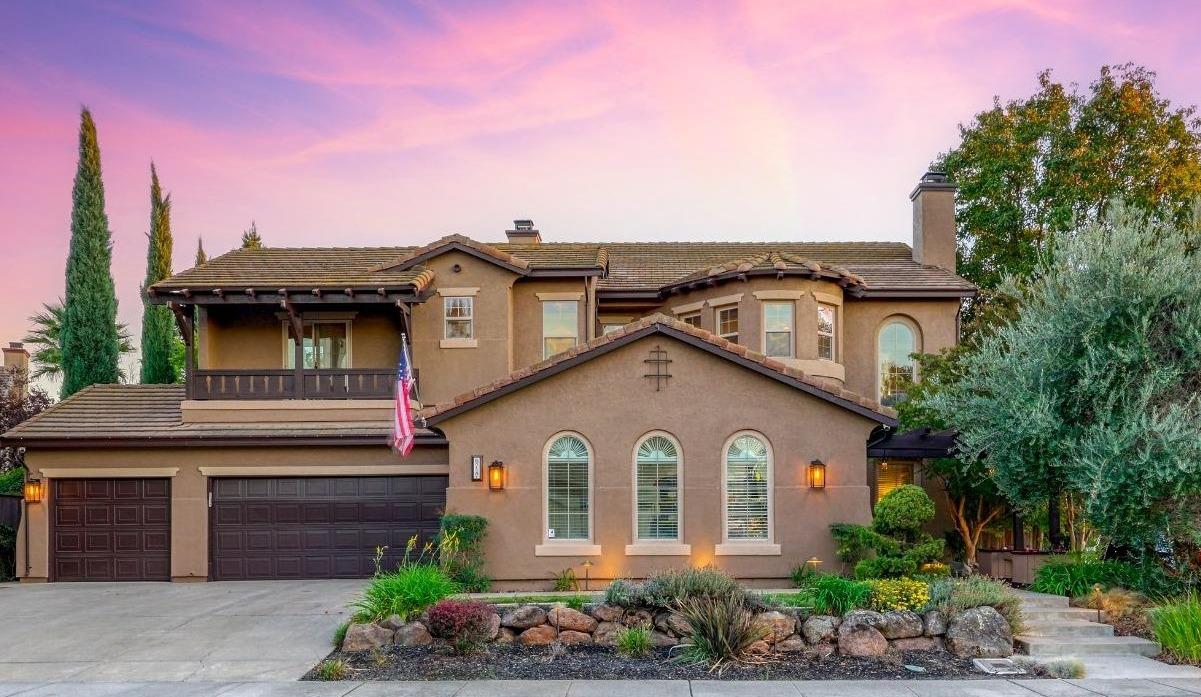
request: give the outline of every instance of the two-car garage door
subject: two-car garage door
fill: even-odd
[[[367,577],[374,573],[376,548],[383,549],[382,568],[392,568],[402,559],[408,540],[417,535],[419,547],[434,539],[444,507],[448,479],[445,475],[400,476],[248,478],[221,478],[213,480],[210,515],[211,573],[213,580]]]
[[[445,504],[448,479],[445,475],[248,478],[213,478],[209,517],[210,573],[212,580],[340,578],[367,577],[375,571],[376,547],[384,549],[381,566],[392,569],[403,556],[408,539],[417,536],[419,547],[434,539]],[[62,581],[170,580],[171,573],[171,480],[166,478],[54,479],[51,540],[51,580]]]

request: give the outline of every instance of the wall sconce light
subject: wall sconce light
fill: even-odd
[[[815,556],[813,556],[806,561],[806,564],[809,568],[812,573],[817,573],[822,563],[820,559]]]
[[[27,503],[39,503],[44,499],[45,488],[43,482],[39,479],[27,479],[24,484],[23,490],[24,500]]]
[[[810,464],[808,470],[808,483],[811,488],[816,489],[824,489],[826,485],[826,465],[819,459],[815,459]]]
[[[491,463],[488,468],[488,482],[490,491],[499,491],[504,490],[505,482],[504,462],[497,460]]]

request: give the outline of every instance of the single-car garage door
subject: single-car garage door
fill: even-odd
[[[401,476],[250,478],[219,478],[213,480],[211,520],[212,578],[216,580],[367,577],[374,574],[376,547],[387,547],[382,566],[391,569],[402,559],[407,541],[416,534],[421,545],[434,539],[445,504],[448,477],[440,475]]]
[[[52,581],[123,581],[170,580],[170,479],[119,478],[115,479],[53,479]]]

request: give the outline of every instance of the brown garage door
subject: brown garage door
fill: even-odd
[[[417,534],[421,544],[434,539],[445,504],[447,476],[223,478],[213,480],[211,516],[212,574],[213,580],[368,577],[375,572],[375,547],[387,546],[383,566],[391,569],[402,558],[407,540]]]
[[[170,580],[170,479],[121,478],[117,479],[53,479],[52,581],[99,581]]]

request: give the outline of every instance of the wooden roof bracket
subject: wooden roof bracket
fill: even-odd
[[[168,305],[173,314],[181,335],[186,345],[190,347],[193,343],[193,320],[191,314],[179,302],[170,302]]]
[[[301,342],[304,334],[303,329],[303,323],[301,315],[296,309],[293,303],[287,298],[285,290],[281,289],[281,298],[280,305],[284,309],[288,316],[292,333],[297,342]]]

